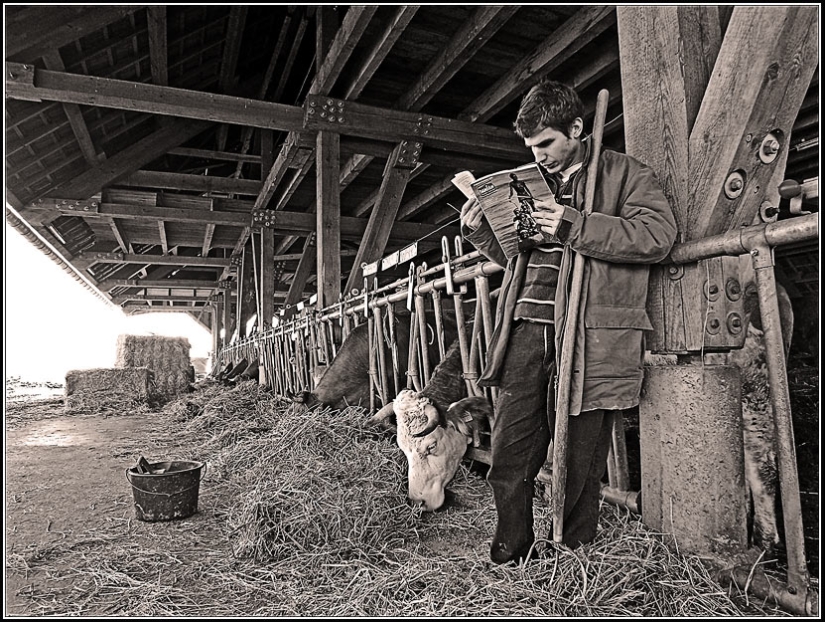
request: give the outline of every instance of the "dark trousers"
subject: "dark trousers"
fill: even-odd
[[[525,554],[534,541],[533,522],[534,480],[545,460],[555,424],[554,396],[551,383],[555,362],[553,326],[520,321],[515,323],[510,336],[495,408],[496,415],[491,439],[492,463],[487,479],[493,490],[498,520],[492,549],[503,547],[516,558]],[[565,496],[563,543],[572,548],[591,541],[596,536],[601,482],[611,441],[611,411],[596,410],[569,417],[568,468]]]

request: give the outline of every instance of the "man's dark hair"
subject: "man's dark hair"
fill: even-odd
[[[575,90],[564,84],[550,80],[544,80],[531,88],[523,99],[514,125],[516,133],[522,138],[529,138],[544,129],[550,127],[561,132],[569,138],[570,126],[575,118],[583,116],[583,104]]]

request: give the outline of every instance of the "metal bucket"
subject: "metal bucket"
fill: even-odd
[[[127,469],[126,474],[133,490],[136,519],[149,522],[162,521],[188,517],[195,513],[197,509],[201,471],[205,466],[204,462],[188,461],[167,461],[148,464],[150,473],[140,473],[137,466]]]

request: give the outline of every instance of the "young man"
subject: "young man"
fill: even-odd
[[[666,257],[677,235],[674,215],[651,169],[631,157],[604,149],[600,155],[592,213],[582,214],[591,142],[583,134],[583,105],[572,87],[546,80],[533,87],[523,100],[514,126],[543,169],[556,199],[551,202],[536,201],[535,219],[542,230],[559,241],[522,252],[508,263],[475,199],[467,200],[462,209],[462,232],[485,256],[506,268],[497,310],[497,325],[488,350],[488,362],[478,384],[500,387],[491,442],[492,464],[487,479],[494,493],[498,521],[491,548],[491,559],[498,564],[524,559],[534,542],[532,505],[534,479],[544,462],[555,423],[555,382],[575,251],[586,258],[573,362],[569,427],[568,468],[565,496],[563,542],[572,549],[596,537],[600,488],[611,437],[611,413],[638,404],[642,379],[643,331],[652,328],[645,310],[650,265]]]

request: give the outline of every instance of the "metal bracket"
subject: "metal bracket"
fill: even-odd
[[[238,254],[234,255],[230,255],[230,266],[239,267],[242,265],[242,255]]]
[[[317,95],[308,95],[306,99],[305,106],[304,127],[307,128],[322,126],[337,126],[345,122],[345,101]]]
[[[81,213],[86,216],[88,213],[99,214],[100,203],[98,199],[80,200],[72,200],[60,199],[54,201],[54,207],[64,214],[69,215]]]
[[[416,125],[414,129],[414,134],[424,136],[429,134],[432,124],[433,118],[432,116],[424,115],[423,114],[418,117]]]
[[[276,216],[277,212],[275,210],[259,209],[252,209],[252,216],[251,227],[263,227],[273,229],[276,227]]]
[[[399,144],[396,160],[392,165],[397,168],[413,169],[419,164],[419,156],[422,146],[422,142],[412,142],[405,140]]]
[[[231,282],[229,279],[225,279],[218,282],[219,288],[223,290],[227,290],[231,289]]]

